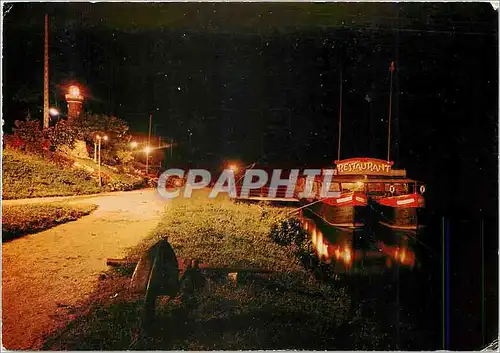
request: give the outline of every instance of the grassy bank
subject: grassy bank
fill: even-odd
[[[179,198],[172,201],[170,209],[164,216],[155,233],[145,242],[135,250],[140,253],[161,238],[168,239],[177,256],[186,259],[194,259],[212,266],[226,266],[257,267],[277,271],[302,271],[302,267],[297,258],[290,250],[274,243],[270,237],[271,228],[285,219],[286,209],[253,204],[235,203],[224,197],[213,200],[208,198],[208,193],[200,190],[189,199]]]
[[[272,270],[271,274],[238,275],[237,279],[223,274],[201,276],[194,273],[187,276],[178,296],[160,306],[153,331],[146,335],[139,334],[138,307],[130,303],[126,288],[129,279],[112,270],[101,282],[100,288],[81,311],[85,313],[64,329],[47,340],[45,349],[188,349],[192,350],[227,349],[338,349],[346,347],[343,329],[347,320],[351,303],[345,288],[337,288],[317,281],[301,264],[293,247],[277,245],[271,238],[271,232],[285,217],[283,210],[257,205],[235,204],[224,198],[210,200],[201,192],[191,199],[173,200],[160,225],[150,239],[132,252],[131,257],[137,257],[144,250],[161,238],[168,238],[178,257],[193,259],[215,267],[230,266],[260,268]]]
[[[96,209],[97,205],[70,205],[63,203],[52,203],[48,204],[9,205],[2,205],[2,241],[10,240],[16,237],[28,234],[36,233],[62,223],[73,221],[81,217],[90,213]]]
[[[101,165],[101,173],[105,182],[104,189],[106,191],[126,191],[136,189],[140,187],[144,186],[144,181],[143,177],[133,175],[129,174],[121,173],[105,165]],[[75,158],[75,164],[80,168],[86,170],[91,173],[97,173],[98,165],[90,159]]]
[[[2,165],[2,199],[18,199],[25,198],[92,194],[107,191],[130,190],[142,186],[142,178],[136,177],[115,172],[109,168],[102,166],[102,174],[105,184],[102,189],[98,187],[97,166],[90,160],[76,159],[76,165],[70,166],[57,164],[50,160],[37,156],[11,150],[4,150]]]
[[[74,169],[60,166],[46,159],[36,156],[14,151],[3,150],[2,173],[2,199],[14,199],[36,197],[61,196],[98,193],[100,190],[96,181],[88,173],[83,170]]]

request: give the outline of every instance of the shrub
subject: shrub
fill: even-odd
[[[47,129],[47,136],[52,146],[57,149],[63,147],[67,147],[71,149],[74,148],[76,136],[76,133],[70,124],[68,124],[64,121],[60,121],[54,126]]]
[[[19,136],[15,134],[4,134],[3,139],[4,147],[8,149],[20,150],[25,148],[25,143],[21,140]]]
[[[14,134],[16,138],[23,142],[25,150],[32,153],[41,154],[43,151],[45,139],[44,135],[40,127],[40,122],[37,120],[31,120],[28,116],[25,121],[17,120],[15,122]]]
[[[277,220],[277,222],[273,224],[270,232],[270,236],[273,241],[279,245],[285,246],[294,245],[301,247],[303,243],[306,238],[305,234],[301,227],[299,219],[294,218],[284,218],[286,219]]]

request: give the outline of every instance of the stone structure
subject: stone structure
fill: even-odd
[[[81,112],[84,99],[83,95],[82,95],[78,86],[73,85],[69,87],[69,90],[65,97],[68,107],[67,119],[69,123],[75,118],[79,116]],[[75,157],[84,158],[89,158],[87,147],[85,141],[77,140],[75,142],[75,146],[71,151],[67,151],[68,154]]]
[[[68,114],[67,112],[68,121],[70,121],[77,117],[81,112],[82,107],[84,99],[80,92],[80,89],[76,86],[70,86],[69,91],[65,96],[66,101],[68,105]]]

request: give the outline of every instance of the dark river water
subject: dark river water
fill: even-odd
[[[315,271],[317,275],[325,280],[346,286],[353,300],[352,313],[368,318],[377,324],[379,334],[385,341],[381,346],[391,349],[421,349],[425,350],[446,349],[458,350],[465,349],[479,349],[489,343],[497,334],[498,330],[497,268],[490,260],[496,258],[492,252],[495,248],[484,242],[485,234],[495,232],[495,224],[483,218],[454,220],[427,214],[426,227],[418,231],[395,231],[383,226],[375,224],[360,230],[340,229],[326,225],[322,220],[305,210],[300,216],[302,226],[309,236],[313,245],[315,256],[305,260],[305,265]]]

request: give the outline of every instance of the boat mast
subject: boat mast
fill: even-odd
[[[392,61],[390,67],[390,90],[389,99],[388,120],[388,135],[387,156],[387,162],[390,162],[390,157],[391,137],[391,128],[392,108],[392,97],[393,77],[393,73],[395,70],[395,66],[394,61]]]
[[[339,117],[338,139],[338,153],[337,160],[340,160],[341,139],[342,116],[342,85],[343,81],[342,76],[342,68],[341,66],[340,75],[340,90]]]

